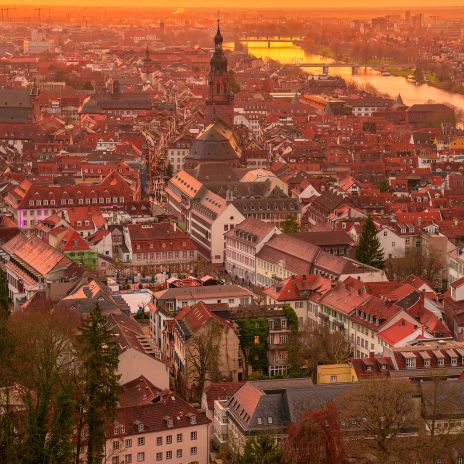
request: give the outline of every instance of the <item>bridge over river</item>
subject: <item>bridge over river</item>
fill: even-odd
[[[368,67],[379,68],[381,72],[388,70],[388,68],[400,68],[411,67],[411,63],[389,64],[370,65],[366,65],[354,63],[330,63],[325,62],[317,63],[310,63],[298,62],[294,65],[305,68],[322,68],[323,74],[328,74],[330,68],[352,68],[352,74],[354,75],[358,74],[359,68],[366,68]]]

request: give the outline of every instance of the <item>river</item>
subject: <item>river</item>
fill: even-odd
[[[394,97],[400,94],[405,104],[410,105],[417,103],[424,103],[430,100],[439,103],[447,103],[464,110],[464,95],[448,92],[425,84],[421,85],[416,85],[407,81],[404,77],[388,76],[382,76],[381,73],[370,68],[360,68],[357,76],[352,74],[351,67],[341,68],[330,68],[329,74],[342,76],[346,81],[353,81],[361,85],[368,83],[383,93],[387,93]],[[284,64],[313,63],[330,62],[331,60],[319,55],[308,53],[299,46],[291,42],[279,43],[272,43],[269,49],[267,42],[252,42],[248,41],[247,46],[250,54],[263,59],[269,58],[280,62]],[[303,68],[307,73],[322,74],[322,68]]]

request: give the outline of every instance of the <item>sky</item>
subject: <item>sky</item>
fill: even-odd
[[[390,7],[406,8],[411,7],[450,6],[464,6],[464,0],[324,0],[324,2],[317,0],[253,0],[252,5],[253,9],[265,7],[272,8],[325,8],[329,7],[344,8],[368,7],[370,9],[377,7],[381,8]],[[114,6],[165,7],[205,7],[216,8],[250,7],[250,0],[132,0],[130,3],[125,0],[80,0],[78,5],[95,6],[102,6],[109,7]],[[68,5],[77,6],[76,0],[0,0],[0,6],[13,5],[58,6]]]

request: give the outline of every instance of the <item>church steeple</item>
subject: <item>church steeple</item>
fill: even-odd
[[[210,121],[214,121],[217,117],[223,120],[229,124],[233,124],[233,95],[230,88],[227,59],[224,53],[223,46],[223,37],[220,28],[220,22],[218,18],[216,35],[214,37],[214,52],[210,62],[210,70],[208,78],[208,96],[207,105],[212,110],[208,112],[210,117]]]
[[[222,52],[222,47],[223,39],[222,35],[220,31],[220,21],[221,20],[217,19],[217,32],[214,39],[215,45],[215,49],[217,50],[221,50]]]

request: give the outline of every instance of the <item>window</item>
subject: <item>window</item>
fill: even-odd
[[[190,451],[190,455],[196,455],[197,453],[197,447],[191,447]]]
[[[130,454],[126,455],[125,456],[125,464],[131,464],[132,462],[132,455]]]
[[[119,464],[119,456],[113,456],[112,459],[112,464]]]
[[[144,430],[144,425],[142,424],[138,424],[138,432],[143,432]]]
[[[125,442],[125,447],[127,448],[132,447],[132,439],[128,438],[130,439],[126,439]]]
[[[268,424],[272,424],[273,422],[272,417],[268,417]]]
[[[430,367],[430,359],[425,359],[424,362],[424,367]]]
[[[157,437],[156,440],[156,444],[157,446],[161,446],[163,443],[163,438],[161,437]]]
[[[118,440],[114,440],[113,443],[113,450],[119,450],[119,442]]]
[[[444,366],[444,358],[438,358],[438,366]]]
[[[190,433],[190,439],[193,440],[197,440],[197,433],[198,432],[194,431]]]
[[[145,459],[145,454],[144,452],[140,452],[138,453],[137,454],[137,462],[143,462]]]
[[[452,359],[451,357],[451,366],[457,366],[457,358],[453,357]]]
[[[161,452],[157,452],[156,455],[156,461],[162,461],[163,457],[163,453]]]
[[[143,446],[145,443],[145,438],[143,437],[138,437],[137,442],[138,446]]]
[[[407,358],[406,361],[406,367],[409,368],[415,368],[416,366],[416,359],[415,357],[413,358]]]
[[[172,435],[167,435],[166,438],[166,444],[172,444]]]
[[[262,424],[262,420],[261,417],[258,417],[257,420],[258,425],[261,425]]]
[[[172,451],[167,451],[166,454],[166,459],[172,459]]]
[[[176,441],[178,442],[182,442],[183,440],[183,435],[182,433],[178,433],[176,437]]]
[[[182,458],[182,449],[178,449],[176,452],[176,457],[178,458]]]
[[[331,383],[337,382],[337,375],[331,375],[330,380]]]

